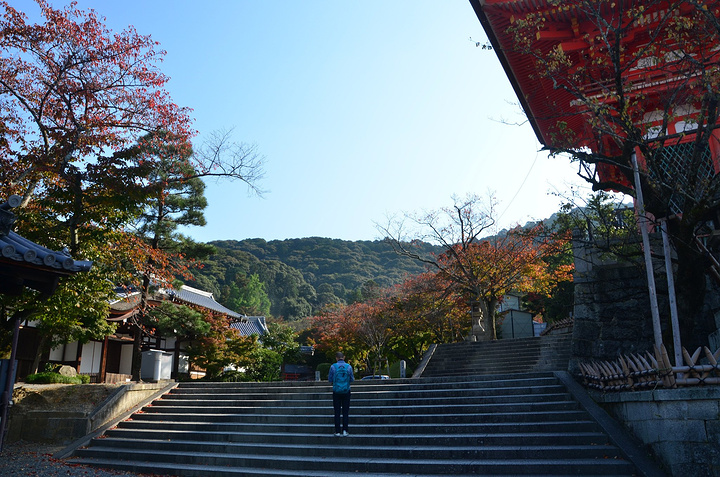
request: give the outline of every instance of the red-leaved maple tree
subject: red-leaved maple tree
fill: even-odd
[[[22,195],[26,203],[34,193],[47,186],[66,180],[73,171],[84,171],[86,165],[109,151],[119,151],[136,140],[143,132],[168,131],[186,139],[191,133],[188,110],[177,106],[164,88],[169,79],[157,67],[164,54],[150,37],[138,34],[132,27],[115,34],[104,25],[104,19],[92,10],[80,11],[74,3],[61,10],[54,9],[44,0],[36,0],[45,23],[29,24],[26,15],[5,2],[0,3],[0,129],[0,182],[3,194],[16,193]]]
[[[518,227],[503,234],[464,245],[460,244],[454,246],[439,257],[436,263],[441,277],[447,280],[449,287],[479,307],[481,319],[490,339],[497,339],[496,310],[500,301],[510,292],[532,292],[543,295],[549,295],[559,282],[572,280],[573,265],[569,263],[550,266],[545,258],[560,255],[568,244],[569,238],[567,233],[559,236],[547,231],[542,223],[528,229]]]
[[[570,280],[573,267],[570,263],[550,266],[546,258],[558,255],[567,249],[569,235],[552,233],[541,223],[531,228],[517,228],[485,238],[493,229],[495,223],[494,200],[485,201],[472,195],[463,199],[456,198],[453,206],[419,215],[407,214],[403,220],[392,222],[381,230],[398,253],[415,259],[435,270],[446,285],[447,292],[457,294],[457,302],[471,303],[473,309],[478,308],[478,314],[474,315],[473,332],[480,339],[497,339],[495,322],[497,305],[504,295],[512,291],[538,291],[546,293],[557,281]],[[422,249],[415,246],[417,240],[428,241],[438,245],[442,251],[438,254],[423,253]],[[413,228],[406,232],[408,222]]]

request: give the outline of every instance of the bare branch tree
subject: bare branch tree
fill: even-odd
[[[265,156],[259,153],[256,145],[232,141],[232,129],[229,130],[219,130],[211,133],[207,140],[195,151],[194,158],[196,165],[197,177],[222,179],[239,180],[245,183],[252,192],[261,197],[265,191],[259,188],[259,183],[264,177]]]

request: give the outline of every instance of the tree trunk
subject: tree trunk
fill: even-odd
[[[135,334],[133,343],[132,364],[131,368],[132,378],[131,376],[132,381],[139,382],[141,379],[141,366],[142,358],[141,351],[142,329],[140,326],[136,326]]]
[[[40,340],[36,349],[35,356],[29,374],[34,374],[38,373],[40,361],[45,347],[47,342],[47,337],[41,334]]]
[[[150,279],[148,275],[144,275],[141,293],[141,299],[138,313],[135,318],[136,333],[134,339],[133,345],[132,366],[132,380],[140,382],[141,377],[141,366],[142,360],[141,349],[142,339],[144,332],[143,326],[145,314],[147,310],[150,290]],[[155,263],[151,258],[148,262],[149,264]]]
[[[498,299],[492,299],[486,304],[487,308],[484,313],[487,313],[488,318],[487,318],[490,329],[490,340],[497,340],[497,330],[496,317],[497,315],[496,310],[498,303]]]
[[[176,337],[174,346],[173,355],[173,367],[172,376],[175,380],[179,378],[179,367],[180,347],[180,343],[181,343],[180,339]]]

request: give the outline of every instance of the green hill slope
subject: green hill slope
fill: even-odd
[[[210,243],[218,248],[218,253],[203,263],[203,267],[195,272],[195,279],[187,284],[215,293],[216,300],[227,305],[233,285],[241,288],[251,274],[256,274],[265,285],[266,291],[271,301],[271,315],[293,320],[314,314],[328,303],[349,303],[361,297],[363,288],[370,284],[384,287],[403,282],[408,276],[416,275],[425,271],[423,265],[411,259],[396,254],[388,243],[381,241],[349,241],[312,237],[310,238],[268,241],[261,239],[215,241]],[[434,250],[431,245],[421,244],[425,249]]]

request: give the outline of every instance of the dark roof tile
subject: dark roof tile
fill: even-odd
[[[268,331],[264,316],[243,316],[244,320],[232,323],[230,324],[231,328],[236,329],[244,336],[249,336],[256,333],[260,338]]]
[[[204,291],[183,285],[179,290],[165,289],[161,291],[173,299],[203,307],[226,315],[232,318],[240,318],[244,316],[227,308],[215,301],[212,293]]]
[[[52,270],[63,270],[71,272],[89,271],[92,265],[92,261],[75,260],[65,251],[53,251],[37,244],[21,236],[14,231],[10,231],[5,235],[0,235],[0,250],[1,258],[8,259],[18,262],[24,262],[30,265]]]

